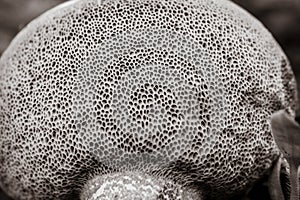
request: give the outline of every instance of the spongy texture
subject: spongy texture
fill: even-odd
[[[288,60],[269,32],[256,20],[246,12],[229,1],[222,0],[88,0],[72,2],[48,12],[27,26],[13,41],[0,60],[0,163],[0,186],[13,197],[19,199],[64,199],[77,198],[83,185],[94,176],[113,172],[136,171],[170,180],[185,187],[193,187],[220,198],[243,190],[262,175],[279,153],[271,134],[270,115],[279,109],[286,109],[293,115],[296,103],[296,85]]]

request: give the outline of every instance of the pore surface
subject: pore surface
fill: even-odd
[[[27,26],[14,40],[0,59],[0,162],[0,186],[12,196],[19,199],[43,199],[76,197],[87,180],[97,175],[115,172],[136,171],[171,180],[185,187],[195,187],[208,193],[230,195],[242,190],[262,175],[279,153],[271,134],[270,117],[276,110],[287,109],[292,116],[295,105],[295,81],[287,59],[280,48],[266,29],[250,15],[229,1],[213,0],[182,1],[178,0],[137,0],[133,1],[111,0],[103,1],[90,0],[73,2],[48,12]]]

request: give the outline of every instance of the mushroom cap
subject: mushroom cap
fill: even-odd
[[[84,185],[94,177],[111,173],[136,172],[172,181],[184,187],[196,188],[216,197],[237,194],[263,175],[280,153],[271,134],[270,114],[284,108],[293,116],[296,105],[296,83],[287,58],[270,33],[251,15],[228,0],[88,0],[83,1],[70,1],[47,12],[29,24],[15,38],[0,59],[0,162],[0,187],[15,199],[63,199],[78,198]]]

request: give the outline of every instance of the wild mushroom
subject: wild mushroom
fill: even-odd
[[[0,187],[15,199],[63,199],[115,197],[130,198],[131,194],[156,198],[176,196],[193,199],[207,198],[224,199],[245,191],[269,169],[280,153],[271,133],[270,116],[277,111],[285,108],[292,117],[296,106],[296,83],[286,56],[268,31],[248,13],[228,0],[102,0],[71,1],[49,11],[25,27],[13,41],[2,56],[0,62],[0,165]]]

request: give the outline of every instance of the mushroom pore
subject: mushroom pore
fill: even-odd
[[[287,58],[270,33],[251,15],[230,1],[222,0],[83,0],[69,2],[47,12],[26,26],[15,38],[0,59],[0,187],[15,199],[64,199],[89,198],[90,191],[98,191],[112,181],[125,181],[127,177],[137,184],[131,187],[142,188],[146,183],[159,196],[175,195],[158,188],[173,188],[174,193],[184,196],[185,191],[192,191],[203,198],[226,198],[244,191],[255,181],[259,179],[279,156],[279,150],[271,134],[270,117],[274,112],[284,109],[293,117],[296,104],[296,83]]]

